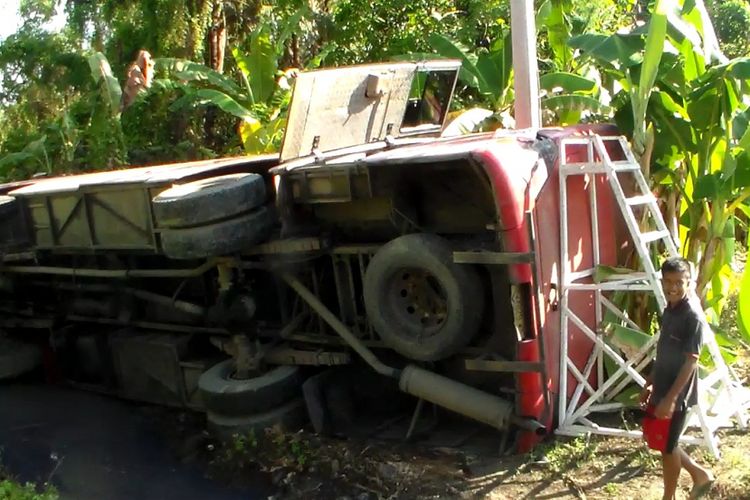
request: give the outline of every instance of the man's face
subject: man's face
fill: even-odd
[[[662,286],[668,303],[673,305],[679,302],[686,297],[690,279],[689,272],[665,272],[662,277]]]

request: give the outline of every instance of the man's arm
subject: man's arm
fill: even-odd
[[[643,408],[649,403],[653,389],[654,368],[652,367],[648,374],[645,377],[645,383],[641,391],[640,396],[640,403]]]
[[[675,409],[675,405],[677,398],[682,392],[685,387],[690,380],[697,365],[698,358],[698,354],[694,353],[686,353],[684,362],[675,380],[667,394],[663,397],[657,406],[654,413],[656,418],[670,418]]]

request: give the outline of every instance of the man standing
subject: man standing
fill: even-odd
[[[697,403],[697,364],[706,324],[702,312],[692,305],[688,297],[689,285],[692,279],[690,263],[685,259],[677,257],[666,260],[661,267],[663,288],[667,302],[660,324],[661,330],[657,346],[656,359],[641,396],[641,402],[648,405],[656,419],[671,419],[665,445],[661,450],[663,468],[664,500],[674,500],[679,475],[682,468],[689,472],[694,485],[690,495],[691,500],[699,498],[708,492],[715,480],[710,471],[700,466],[677,445],[684,426],[687,410]]]

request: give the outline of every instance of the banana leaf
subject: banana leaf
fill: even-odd
[[[477,131],[482,123],[488,118],[493,115],[493,111],[483,108],[472,108],[461,112],[447,124],[443,131],[442,136],[446,137],[462,135]]]
[[[576,93],[593,94],[597,89],[597,83],[590,79],[570,73],[564,72],[555,72],[540,76],[540,88],[545,90],[549,93],[561,91],[567,93]]]
[[[745,341],[750,343],[750,265],[746,265],[742,276],[738,298],[738,313],[737,317],[739,329]]]
[[[595,34],[585,34],[571,37],[567,43],[574,49],[578,49],[584,54],[603,64],[622,70],[640,64],[643,59],[642,51],[645,46],[640,36],[635,36],[631,34],[618,34],[610,36]]]
[[[277,56],[275,48],[270,39],[270,35],[266,31],[262,30],[255,33],[251,38],[249,53],[244,55],[236,48],[232,49],[232,54],[244,76],[248,81],[253,103],[264,103],[270,98],[276,87]]]
[[[433,49],[439,54],[444,57],[458,59],[462,61],[462,65],[459,71],[459,77],[463,83],[473,88],[479,89],[488,87],[487,82],[482,80],[476,66],[479,58],[466,47],[460,43],[442,35],[433,34],[428,37],[428,42]]]
[[[96,83],[102,84],[103,94],[113,115],[118,115],[122,96],[122,91],[116,78],[113,76],[111,68],[105,56],[101,52],[96,52],[89,57],[88,60],[92,75]]]
[[[174,58],[157,58],[155,61],[155,69],[166,72],[181,80],[193,82],[204,82],[228,94],[237,97],[242,96],[242,90],[235,82],[221,74],[206,66],[186,60]]]
[[[201,89],[188,93],[173,103],[170,107],[171,111],[189,107],[211,105],[215,105],[223,111],[243,120],[257,120],[256,116],[247,108],[243,106],[228,95],[217,90],[211,89]]]
[[[641,391],[641,387],[634,383],[629,385],[613,398],[615,402],[618,402],[622,404],[627,407],[637,407],[639,404],[639,399]]]
[[[572,94],[563,94],[549,97],[542,100],[542,107],[555,113],[562,124],[570,124],[578,122],[583,114],[589,113],[608,116],[612,111],[610,107],[603,104],[598,100],[592,97],[586,95]]]
[[[494,41],[488,52],[479,54],[475,67],[478,75],[479,90],[484,94],[491,96],[496,108],[500,108],[507,104],[505,101],[511,81],[512,73],[513,69],[512,64],[512,45],[509,32],[504,37]]]

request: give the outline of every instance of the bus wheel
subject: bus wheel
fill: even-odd
[[[448,241],[434,234],[411,234],[396,238],[380,248],[371,261],[365,273],[364,298],[368,318],[379,335],[386,344],[405,357],[422,361],[437,361],[456,353],[470,342],[479,329],[484,306],[484,294],[481,281],[475,269],[470,266],[455,264],[452,258],[452,249]]]
[[[235,379],[235,365],[233,359],[228,359],[215,365],[207,370],[200,376],[198,384],[203,403],[207,411],[227,417],[234,416],[246,416],[257,413],[266,412],[302,395],[301,386],[302,380],[300,367],[286,365],[273,367],[263,373],[248,379]]]

